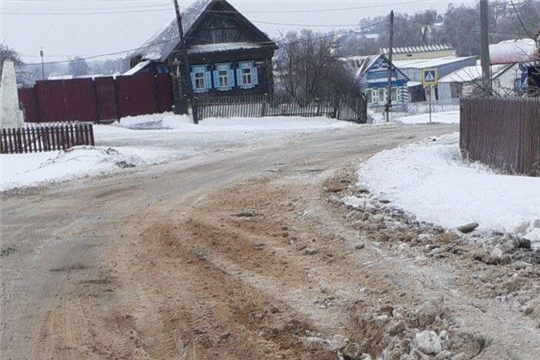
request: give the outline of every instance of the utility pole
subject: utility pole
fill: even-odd
[[[175,84],[181,88],[177,105],[178,106],[183,109],[183,114],[188,114],[188,104],[191,103],[193,95],[189,66],[188,57],[182,23],[182,18],[179,7],[178,0],[173,0],[179,35],[179,41],[182,60],[183,70],[180,71],[180,81]],[[193,115],[194,124],[198,124],[196,110]]]
[[[480,15],[481,37],[481,56],[482,78],[482,83],[483,91],[485,96],[490,96],[492,91],[491,85],[490,66],[489,41],[488,26],[489,28],[488,5],[488,0],[480,0]]]
[[[43,57],[44,55],[42,48],[40,50],[41,65],[42,71],[42,80],[45,80],[44,63]]]
[[[389,23],[390,28],[389,35],[389,39],[388,62],[388,74],[387,97],[387,102],[385,106],[386,116],[386,122],[389,122],[390,116],[391,101],[392,79],[392,67],[393,45],[393,39],[394,17],[394,12],[393,9],[390,13],[390,19]]]

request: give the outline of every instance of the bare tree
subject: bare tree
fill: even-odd
[[[10,60],[14,62],[15,67],[19,69],[23,67],[24,65],[20,57],[20,55],[16,50],[5,43],[3,42],[4,43],[0,43],[0,75],[2,70],[3,64],[5,60]]]
[[[275,60],[277,87],[288,94],[292,98],[301,105],[307,104],[315,98],[321,98],[345,93],[349,94],[353,92],[359,93],[351,76],[347,73],[339,60],[338,53],[335,48],[334,34],[316,34],[308,30],[303,30],[299,33],[289,32],[279,43],[280,47],[277,53]]]
[[[86,62],[86,60],[82,58],[77,56],[69,61],[69,67],[70,73],[74,76],[78,76],[87,75],[89,72],[90,68]]]
[[[26,70],[26,64],[22,61],[19,53],[13,48],[3,42],[4,43],[0,43],[0,75],[1,77],[3,65],[5,60],[10,60],[14,63],[16,71],[16,80],[18,84],[25,86],[29,85],[31,82],[29,75]]]

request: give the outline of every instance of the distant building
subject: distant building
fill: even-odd
[[[540,59],[537,44],[533,39],[515,39],[489,45],[490,57],[490,75],[493,93],[498,96],[508,97],[519,96],[538,88],[536,84],[538,72],[534,70],[536,62]],[[438,86],[439,99],[459,98],[477,95],[483,92],[482,85],[482,70],[480,64],[475,64],[441,77]]]
[[[392,60],[426,59],[446,57],[455,56],[455,49],[451,45],[447,44],[434,44],[430,45],[426,45],[405,47],[394,47],[392,53]],[[381,48],[380,53],[388,56],[389,52],[389,48]]]
[[[482,86],[482,69],[481,65],[475,65],[461,69],[441,78],[438,84],[438,91],[439,99],[444,100],[480,95],[483,91]],[[526,90],[523,86],[523,70],[519,64],[516,63],[512,64],[505,64],[491,65],[490,68],[493,93],[502,96],[514,96],[518,95]]]
[[[539,60],[539,52],[537,42],[532,39],[514,39],[500,42],[496,44],[489,45],[490,59],[490,65],[517,63],[527,63]]]
[[[366,96],[369,107],[374,108],[383,107],[387,103],[388,95],[388,67],[389,61],[383,54],[372,56],[355,56],[342,58],[343,63],[349,70],[362,91]],[[399,107],[406,105],[409,101],[409,96],[407,87],[408,77],[399,69],[395,66],[392,66],[391,87],[391,97],[393,106]]]
[[[428,69],[436,69],[439,79],[455,71],[468,66],[472,66],[476,65],[476,56],[472,57],[443,57],[439,58],[398,60],[393,62],[396,67],[397,67],[411,80],[408,85],[409,89],[410,101],[415,102],[426,101],[426,90],[421,82],[423,72]],[[435,99],[439,99],[437,86],[435,86]]]

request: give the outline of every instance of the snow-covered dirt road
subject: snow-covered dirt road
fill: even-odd
[[[382,127],[345,128],[232,149],[108,176],[7,193],[2,196],[2,335],[0,351],[5,359],[352,359],[356,358],[413,359],[536,359],[540,349],[539,319],[540,306],[527,297],[538,297],[538,265],[525,265],[513,257],[503,264],[488,264],[474,246],[460,236],[429,225],[415,224],[399,213],[386,213],[383,207],[353,209],[341,200],[355,191],[357,163],[380,151],[431,136],[455,132],[456,125],[390,125]],[[514,254],[528,255],[520,248]]]

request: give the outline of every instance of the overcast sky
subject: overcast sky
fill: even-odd
[[[174,18],[173,0],[0,0],[0,39],[21,53],[24,61],[30,63],[39,62],[39,50],[43,47],[45,61],[57,61],[76,56],[86,57],[118,53],[108,57],[115,58],[124,56],[119,52],[136,48]],[[228,0],[232,5],[260,29],[273,37],[291,30],[298,30],[304,28],[325,32],[330,30],[357,29],[360,18],[372,17],[389,14],[390,10],[412,13],[427,9],[435,9],[443,13],[451,1],[411,0],[326,1],[320,0],[289,1],[279,0]],[[478,0],[460,0],[452,2],[456,5],[463,3],[470,5]],[[189,5],[192,0],[179,0],[181,9]]]

